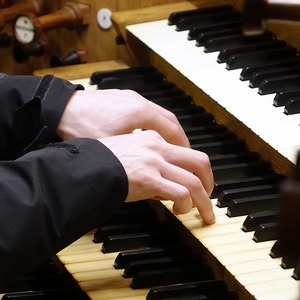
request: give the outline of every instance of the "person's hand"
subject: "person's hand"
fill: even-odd
[[[122,164],[127,174],[129,185],[129,191],[126,201],[131,202],[149,198],[163,200],[172,200],[174,203],[173,210],[175,214],[180,214],[189,212],[193,206],[197,208],[204,222],[210,224],[215,222],[211,201],[209,197],[213,189],[213,176],[208,157],[205,153],[188,148],[170,144],[165,141],[157,132],[150,130],[98,139],[112,151]]]
[[[130,133],[137,129],[151,129],[156,131],[165,139],[169,142],[178,145],[185,146],[189,146],[189,142],[183,130],[174,114],[147,100],[137,93],[130,90],[123,90],[112,89],[108,90],[84,91],[75,91],[68,103],[63,114],[56,133],[64,140],[77,137],[101,138],[110,136]]]

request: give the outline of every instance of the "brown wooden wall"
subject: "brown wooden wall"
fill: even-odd
[[[116,33],[113,27],[108,30],[104,30],[99,27],[96,20],[97,12],[102,8],[108,8],[112,13],[118,11],[134,9],[169,3],[178,2],[183,0],[92,0],[75,0],[71,2],[83,3],[90,6],[90,22],[87,27],[74,30],[70,30],[65,28],[54,29],[43,32],[41,40],[51,46],[45,48],[47,52],[41,56],[31,56],[25,62],[21,63],[16,62],[14,58],[13,52],[16,48],[15,42],[12,42],[10,46],[6,48],[0,47],[0,72],[4,72],[10,74],[31,74],[35,69],[48,68],[50,57],[55,56],[64,58],[72,51],[84,50],[87,54],[87,62],[103,61],[117,58],[117,47],[115,41]],[[44,0],[46,5],[47,14],[58,10],[64,6],[66,2],[70,2],[70,0]],[[6,6],[16,5],[29,0],[0,0],[0,8],[5,9]],[[0,33],[11,33],[12,29],[12,24],[8,22]]]
[[[95,62],[116,59],[124,57],[123,52],[126,51],[126,47],[116,45],[116,38],[118,34],[114,26],[108,30],[101,29],[97,23],[96,16],[98,11],[102,8],[108,8],[112,13],[131,10],[153,6],[155,11],[157,5],[181,2],[194,2],[187,0],[89,0],[74,0],[73,2],[87,4],[90,8],[90,21],[87,27],[74,30],[66,29],[64,27],[43,32],[40,40],[49,45],[46,49],[46,53],[41,56],[31,56],[23,63],[16,62],[13,53],[17,45],[13,41],[10,46],[6,48],[0,47],[0,72],[4,72],[10,74],[32,74],[35,69],[50,68],[49,61],[52,56],[64,58],[71,52],[81,50],[86,54],[86,62]],[[285,39],[286,41],[300,49],[300,23],[273,22],[268,22],[268,28],[276,34],[278,38]],[[45,14],[49,14],[62,8],[69,0],[34,0],[37,1],[44,1],[46,8]],[[0,0],[0,10],[5,8],[32,0]],[[224,0],[239,9],[243,7],[243,0]],[[8,23],[0,33],[6,33],[11,34],[12,28],[12,24]]]

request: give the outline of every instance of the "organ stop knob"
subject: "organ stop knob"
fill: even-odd
[[[6,23],[14,20],[19,14],[24,13],[30,12],[35,14],[36,15],[40,15],[44,12],[45,6],[45,1],[43,0],[27,0],[29,1],[24,1],[21,3],[1,9],[0,12],[0,30],[2,30]]]
[[[65,27],[69,29],[74,29],[83,26],[88,25],[89,21],[89,6],[85,4],[72,2],[68,2],[64,7],[57,11],[38,17],[31,13],[25,13],[18,16],[14,23],[13,28],[14,35],[18,42],[22,44],[28,44],[40,38],[42,32],[54,29],[61,27]]]

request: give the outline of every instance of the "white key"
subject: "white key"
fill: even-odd
[[[195,42],[187,39],[188,31],[176,32],[175,27],[167,25],[167,20],[162,20],[129,26],[126,28],[144,43],[167,61],[176,69],[233,115],[285,157],[295,163],[295,153],[300,147],[300,117],[297,115],[287,116],[283,113],[284,107],[273,107],[273,101],[275,94],[259,96],[257,88],[253,89],[248,87],[249,81],[240,81],[239,76],[242,69],[227,71],[225,63],[219,64],[217,61],[218,52],[208,53],[203,52],[203,47],[196,47]]]

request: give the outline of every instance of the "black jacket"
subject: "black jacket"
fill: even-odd
[[[125,171],[120,163],[110,150],[99,142],[88,138],[73,139],[66,142],[59,141],[55,132],[63,111],[67,102],[74,90],[82,87],[73,85],[66,81],[50,76],[41,77],[25,76],[7,76],[0,73],[0,258],[0,289],[19,276],[36,267],[62,249],[98,225],[110,216],[115,210],[121,206],[127,196],[128,184]]]

